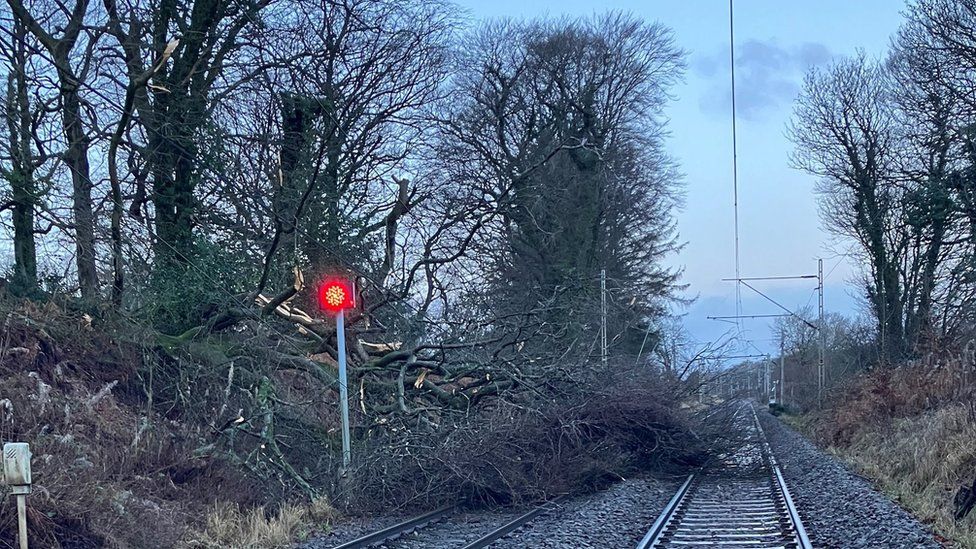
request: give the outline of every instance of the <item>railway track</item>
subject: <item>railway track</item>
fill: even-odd
[[[638,545],[637,549],[661,548],[724,547],[743,549],[765,549],[770,548],[813,549],[752,405],[744,405],[735,413],[734,426],[744,434],[740,444],[733,450],[718,456],[714,462],[695,474],[689,475]],[[393,548],[402,544],[419,548],[418,539],[409,534],[443,536],[443,532],[467,531],[470,526],[461,521],[439,525],[460,511],[459,506],[449,506],[421,515],[337,546],[332,549]],[[460,549],[483,549],[557,507],[567,496],[562,496],[541,505],[503,524],[493,525],[488,533],[473,541],[456,539]]]
[[[379,531],[373,532],[335,547],[332,549],[362,549],[381,546],[386,547],[395,547],[398,539],[442,521],[459,511],[461,506],[448,506],[407,520]],[[477,539],[462,545],[461,549],[483,549],[489,547],[491,543],[499,540],[530,522],[537,517],[555,509],[568,496],[560,496],[506,522],[491,530]]]
[[[359,549],[372,547],[410,533],[441,520],[457,512],[459,506],[447,506],[406,520],[383,529],[365,535],[334,547],[334,549]]]
[[[636,549],[701,547],[770,548],[811,549],[811,545],[778,466],[766,440],[754,408],[745,404],[736,414],[735,423],[746,435],[744,443],[733,451],[723,455],[713,464],[687,478],[652,527],[638,545]]]

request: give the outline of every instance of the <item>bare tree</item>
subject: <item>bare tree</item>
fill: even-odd
[[[78,279],[83,299],[91,301],[97,299],[99,292],[96,263],[95,223],[92,196],[93,185],[89,158],[94,122],[83,114],[86,103],[82,96],[82,90],[92,70],[93,54],[97,44],[97,34],[86,27],[89,8],[89,0],[77,0],[73,6],[52,5],[46,13],[36,14],[27,9],[21,0],[8,0],[8,4],[16,17],[45,49],[58,76],[60,101],[59,109],[66,147],[63,157],[72,177],[72,209]],[[42,20],[54,25],[54,29],[49,31],[41,24]]]
[[[252,92],[280,115],[271,125],[273,134],[259,135],[279,153],[271,159],[266,186],[273,201],[260,207],[271,214],[274,231],[264,255],[264,270],[257,289],[264,290],[273,263],[301,261],[324,268],[354,268],[381,284],[372,291],[384,293],[396,260],[398,224],[417,204],[430,196],[422,181],[412,181],[410,163],[417,158],[409,146],[423,134],[422,110],[437,100],[446,69],[447,43],[455,24],[453,9],[440,2],[332,1],[295,2],[295,9],[306,15],[286,28],[300,39],[283,41],[263,62],[276,66],[275,75],[251,86]],[[243,139],[234,143],[244,155],[254,142]],[[232,186],[219,189],[218,200],[235,191]]]
[[[155,253],[165,262],[185,263],[193,251],[193,229],[199,222],[196,191],[202,161],[200,137],[209,122],[213,109],[229,97],[238,87],[264,68],[248,66],[239,56],[253,38],[246,33],[258,29],[262,11],[271,0],[253,0],[242,4],[218,0],[164,0],[159,6],[144,6],[137,3],[122,6],[112,0],[105,0],[109,34],[113,36],[125,62],[126,97],[123,116],[131,117],[130,107],[136,113],[146,141],[140,152],[148,164],[152,184],[151,195],[141,179],[130,207],[130,214],[139,217],[151,197],[155,219]]]
[[[958,315],[950,314],[939,327],[936,322],[939,311],[946,312],[955,305],[938,299],[946,296],[947,280],[959,266],[959,245],[967,241],[958,204],[961,197],[953,182],[957,179],[954,175],[964,164],[963,137],[969,110],[964,100],[954,91],[959,65],[948,51],[936,45],[937,39],[918,19],[910,18],[900,30],[893,44],[888,66],[896,81],[894,96],[899,110],[905,149],[901,169],[904,181],[907,228],[911,233],[904,271],[906,282],[906,331],[913,347],[923,347],[925,338],[934,338],[951,330]]]
[[[941,276],[936,291],[939,295],[939,309],[934,312],[940,320],[942,337],[947,340],[973,322],[973,302],[974,280],[963,273],[971,271],[976,261],[976,189],[973,183],[973,123],[976,118],[976,62],[976,4],[970,1],[922,0],[910,4],[906,14],[906,22],[899,31],[894,46],[893,58],[900,70],[900,95],[910,120],[916,120],[915,141],[923,152],[923,167],[935,167],[928,170],[930,183],[922,186],[932,206],[919,209],[919,222],[931,228],[933,238],[945,232],[940,262]]]
[[[669,30],[617,14],[592,19],[520,24],[501,23],[485,26],[468,41],[474,45],[461,61],[465,68],[454,81],[459,104],[445,128],[439,149],[445,168],[467,203],[484,202],[493,217],[473,243],[491,299],[484,301],[494,315],[509,315],[519,310],[547,309],[553,333],[572,341],[589,330],[596,315],[600,272],[606,268],[610,282],[611,312],[617,333],[637,346],[644,332],[635,328],[643,314],[652,317],[675,283],[675,273],[662,269],[659,259],[676,248],[670,217],[675,201],[675,176],[658,140],[663,128],[659,115],[669,87],[681,73],[683,55],[674,45]],[[591,353],[595,341],[586,338],[576,341]]]
[[[840,61],[825,70],[813,69],[805,79],[804,91],[798,100],[789,134],[796,148],[791,160],[796,167],[820,177],[821,210],[824,220],[835,231],[856,240],[868,264],[867,294],[878,323],[879,335],[884,356],[888,358],[900,357],[905,350],[904,314],[902,298],[903,282],[900,263],[904,245],[899,216],[899,193],[895,181],[900,142],[891,90],[891,80],[883,67],[868,60],[861,54],[854,58]]]

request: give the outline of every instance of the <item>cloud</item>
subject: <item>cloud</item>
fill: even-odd
[[[828,62],[832,56],[827,47],[819,43],[804,43],[798,46],[784,47],[773,41],[749,40],[738,45],[736,49],[736,100],[737,114],[748,120],[759,120],[769,111],[783,104],[791,103],[799,91],[803,76],[809,68]],[[729,55],[727,48],[724,52],[693,57],[691,64],[692,72],[710,83],[698,102],[702,111],[708,114],[726,114],[730,110]]]

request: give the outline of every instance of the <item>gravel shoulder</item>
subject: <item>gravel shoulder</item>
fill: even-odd
[[[598,548],[602,549],[634,547],[654,522],[683,479],[671,479],[661,480],[648,477],[641,477],[621,481],[602,491],[565,501],[492,546],[499,549],[548,548]],[[382,546],[392,549],[455,549],[514,519],[529,509],[501,509],[464,512]],[[393,524],[410,517],[402,516],[390,516],[368,519],[349,519],[336,524],[330,533],[311,539],[298,547],[302,549],[328,549],[367,533]]]
[[[865,479],[852,471],[836,458],[816,448],[810,441],[765,411],[759,411],[759,417],[812,543],[817,548],[942,548],[927,528],[911,515],[878,491]]]

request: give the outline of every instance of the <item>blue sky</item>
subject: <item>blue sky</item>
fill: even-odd
[[[738,0],[735,4],[735,37],[738,125],[739,200],[741,275],[746,276],[816,274],[817,258],[824,258],[827,309],[855,316],[860,310],[855,287],[856,271],[844,255],[848,246],[823,230],[813,192],[814,178],[789,167],[790,141],[785,137],[793,102],[807,68],[864,50],[869,56],[883,56],[901,20],[902,1],[894,0],[825,0],[797,2],[766,0]],[[677,99],[667,108],[671,134],[669,147],[685,174],[686,206],[678,216],[681,239],[688,244],[673,264],[684,268],[690,295],[699,298],[686,312],[685,325],[695,339],[706,341],[721,336],[730,326],[704,317],[734,314],[734,283],[720,281],[734,275],[730,93],[729,89],[728,2],[724,0],[688,0],[681,2],[657,0],[498,0],[492,1],[458,0],[472,18],[588,15],[606,10],[623,10],[673,28],[678,45],[689,53],[686,80],[673,91]],[[759,288],[788,307],[816,306],[813,281],[800,280],[766,283]],[[767,323],[760,321],[745,321],[745,335],[764,351],[773,349]],[[780,312],[743,287],[743,312],[760,314]]]

